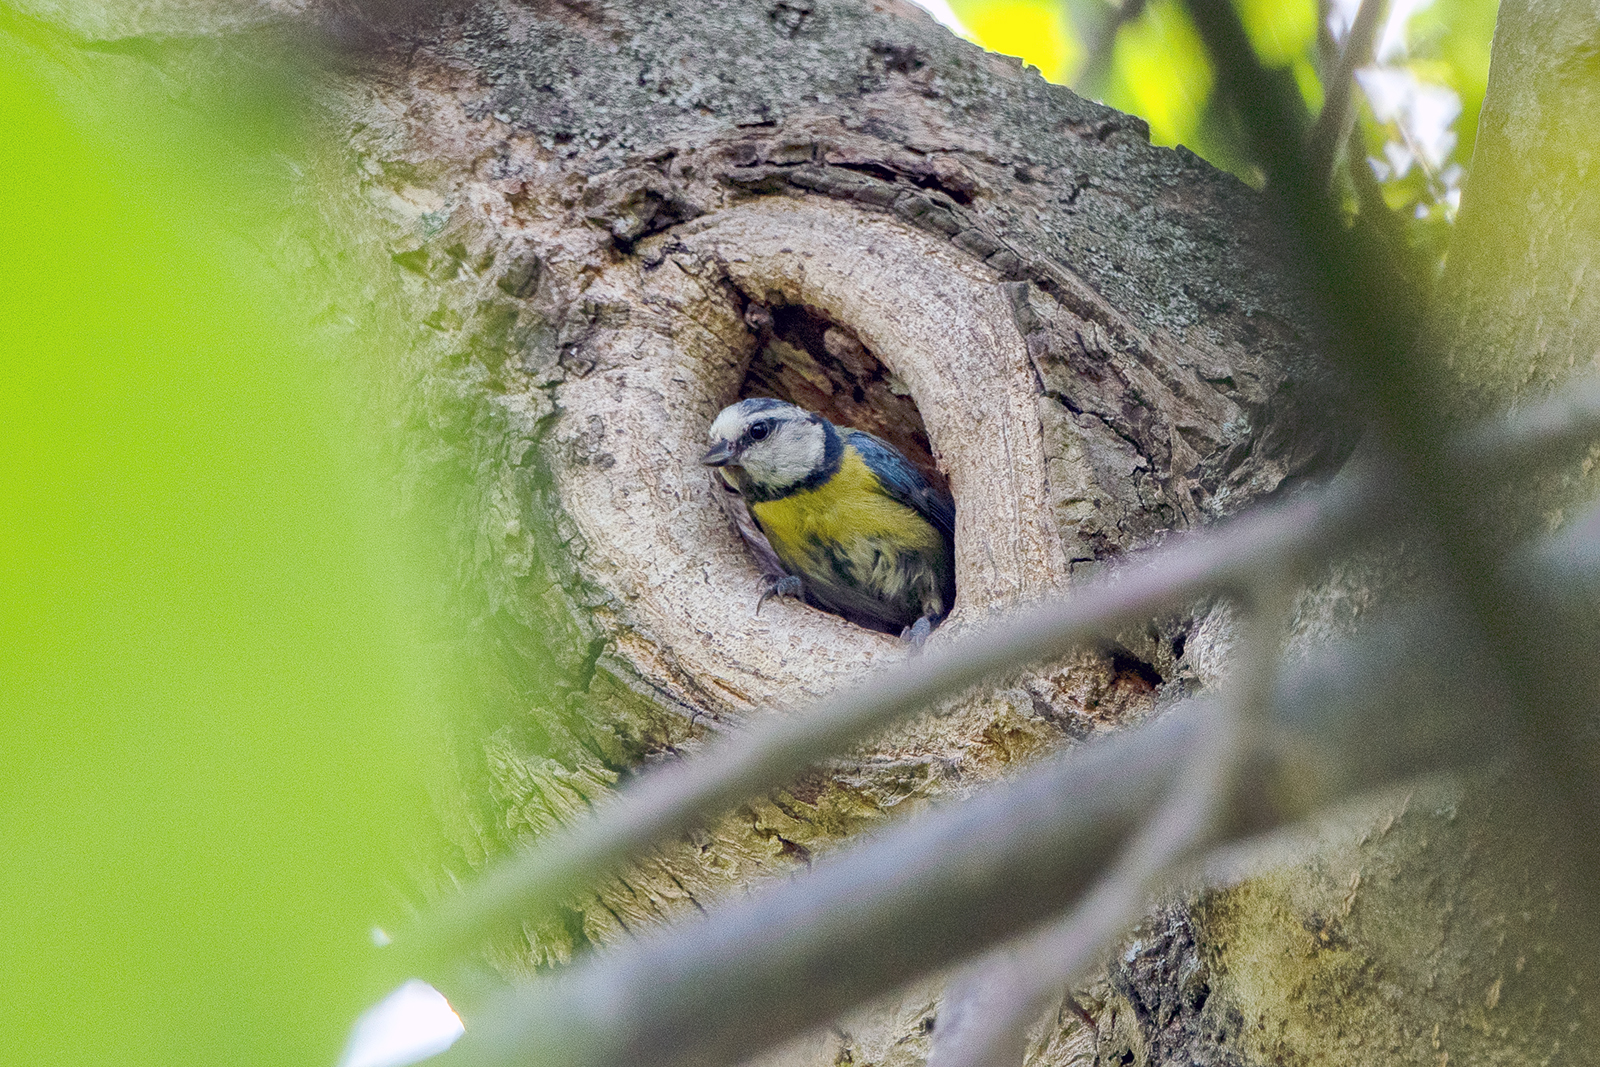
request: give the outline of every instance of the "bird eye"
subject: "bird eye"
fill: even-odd
[[[771,421],[766,420],[762,420],[754,423],[750,426],[749,433],[752,440],[759,441],[766,439],[770,434],[772,427]]]

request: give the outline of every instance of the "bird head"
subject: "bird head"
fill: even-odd
[[[777,495],[805,481],[826,464],[829,426],[823,417],[778,400],[759,398],[743,400],[722,410],[710,426],[709,437],[711,446],[700,461],[707,466],[721,468],[724,478],[746,493],[754,489],[765,495]]]

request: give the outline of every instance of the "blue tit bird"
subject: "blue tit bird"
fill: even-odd
[[[894,447],[867,432],[836,426],[823,417],[779,400],[759,398],[740,401],[722,410],[710,427],[710,446],[701,463],[717,469],[725,487],[738,492],[786,574],[770,576],[761,601],[774,594],[797,596],[861,625],[903,636],[919,645],[951,609],[954,598],[954,504]]]

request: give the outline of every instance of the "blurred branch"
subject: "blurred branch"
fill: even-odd
[[[1190,701],[1146,726],[1064,754],[972,800],[892,827],[872,842],[819,863],[810,873],[714,911],[707,918],[646,935],[547,979],[504,992],[467,1017],[467,1036],[442,1063],[560,1063],[565,1067],[733,1063],[901,985],[1019,935],[1081,901],[1077,919],[1064,922],[1036,947],[1019,947],[1028,968],[1042,968],[1052,953],[1090,954],[1142,899],[1149,879],[1197,842],[1212,784],[1203,777],[1173,788],[1178,773],[1223,774],[1213,744],[1226,744],[1226,714],[1207,701]],[[1482,765],[1502,749],[1493,687],[1460,666],[1473,662],[1472,636],[1453,629],[1432,603],[1306,663],[1276,687],[1267,737],[1276,758],[1256,765],[1219,806],[1218,838],[1254,837],[1277,825],[1317,816],[1325,806],[1424,774]],[[1097,884],[1097,874],[1120,852],[1125,864]],[[1163,813],[1136,837],[1139,826],[1159,804]],[[1286,805],[1269,806],[1263,797],[1290,798]],[[1020,1017],[1031,1001],[1016,999]]]
[[[1068,597],[1025,610],[983,632],[965,635],[913,661],[896,666],[798,716],[768,719],[697,759],[658,769],[582,824],[550,836],[533,849],[498,866],[456,898],[442,902],[410,936],[410,951],[422,954],[421,967],[472,950],[494,930],[537,919],[630,858],[710,817],[792,779],[809,767],[907,715],[927,709],[987,679],[1063,655],[1076,646],[1183,607],[1218,589],[1246,589],[1263,569],[1295,569],[1354,535],[1372,532],[1357,523],[1376,490],[1374,480],[1342,477],[1322,492],[1221,525],[1213,531],[1127,561],[1109,580],[1083,586]]]
[[[560,1062],[565,1067],[731,1063],[902,984],[1022,932],[1071,905],[1119,850],[1217,720],[1213,705],[1195,702],[1140,730],[1065,754],[1005,786],[894,828],[867,844],[818,864],[806,875],[714,911],[706,920],[656,932],[571,968],[558,979],[509,990],[466,1019],[467,1035],[444,1063]]]
[[[1237,626],[1237,639],[1227,686],[1233,731],[1241,738],[1262,738],[1269,725],[1274,686],[1277,679],[1281,648],[1297,586],[1289,576],[1270,571],[1262,573],[1246,597],[1238,598],[1241,617]]]
[[[1600,621],[1592,608],[1600,599],[1600,505],[1596,505],[1581,514],[1564,529],[1541,542],[1531,551],[1514,558],[1514,565],[1519,578],[1540,589],[1543,598],[1565,606],[1569,613],[1582,616],[1592,630]],[[1600,657],[1591,656],[1585,659],[1590,665],[1590,684],[1600,670]]]
[[[1387,0],[1362,0],[1335,65],[1325,73],[1323,107],[1308,136],[1306,150],[1312,172],[1324,190],[1330,188],[1340,147],[1347,141],[1352,127],[1354,75],[1357,68],[1371,63],[1378,33],[1388,6]],[[1351,167],[1357,164],[1356,157],[1350,157]]]
[[[1356,795],[1323,810],[1316,817],[1220,844],[1173,871],[1173,884],[1183,891],[1226,888],[1295,864],[1315,852],[1358,843],[1376,820],[1408,810],[1413,804],[1439,808],[1460,795],[1463,787],[1459,776],[1440,774],[1403,780],[1395,784]]]
[[[1333,8],[1331,0],[1316,0],[1316,48],[1318,60],[1317,70],[1325,79],[1328,72],[1334,69],[1338,61],[1340,50],[1339,43],[1334,39],[1330,24]]]
[[[1375,241],[1385,248],[1390,256],[1402,264],[1399,271],[1407,277],[1424,277],[1426,269],[1409,245],[1403,216],[1389,207],[1381,184],[1376,177],[1367,158],[1365,139],[1361,130],[1352,123],[1347,135],[1346,156],[1348,164],[1346,172],[1349,176],[1356,199],[1358,216]]]
[[[1167,547],[1131,557],[1106,579],[1075,589],[1069,597],[1024,611],[984,632],[963,635],[913,662],[898,665],[798,716],[768,719],[687,762],[659,768],[580,824],[551,835],[530,850],[501,864],[457,897],[443,902],[402,943],[426,972],[478,946],[493,930],[548,915],[564,898],[588,887],[632,857],[704,820],[787,781],[873,732],[990,678],[1066,653],[1072,647],[1185,606],[1208,594],[1230,589],[1250,594],[1264,574],[1287,587],[1292,571],[1355,539],[1379,534],[1403,509],[1372,471],[1348,470],[1326,488],[1287,505],[1241,517]],[[1600,383],[1587,382],[1542,404],[1474,430],[1451,455],[1479,475],[1600,438]]]
[[[1532,464],[1547,468],[1575,451],[1593,446],[1600,435],[1600,376],[1592,373],[1574,381],[1544,399],[1482,421],[1458,437],[1452,454],[1457,461],[1481,473],[1492,472],[1492,476],[1502,477]]]
[[[1043,1016],[1060,985],[1051,981],[1052,971],[1040,976],[1018,961],[1014,950],[1007,946],[964,969],[947,984],[939,1006],[927,1067],[1016,1067],[1025,1061],[1027,1030]],[[1050,938],[1054,928],[1047,928],[1038,938]],[[1086,1013],[1081,1018],[1085,1025],[1093,1025]],[[1081,909],[1075,909],[1071,916],[1076,920]]]

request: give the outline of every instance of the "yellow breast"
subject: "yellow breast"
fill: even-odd
[[[939,532],[915,510],[882,493],[878,480],[853,448],[845,447],[839,471],[829,481],[815,489],[797,492],[778,500],[751,504],[751,510],[780,557],[792,564],[811,555],[817,545],[846,545],[862,539],[890,542],[903,548],[937,554],[944,548]]]

